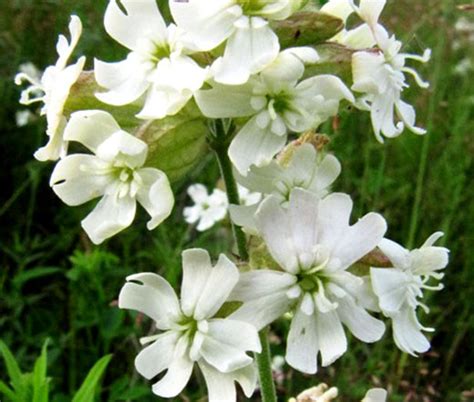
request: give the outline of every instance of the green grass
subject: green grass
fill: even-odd
[[[60,400],[69,400],[79,387],[91,367],[104,355],[114,354],[103,381],[101,401],[127,400],[152,401],[148,386],[133,370],[133,360],[139,348],[138,338],[148,333],[151,323],[116,307],[117,294],[127,275],[142,271],[156,271],[178,286],[180,279],[180,252],[187,247],[205,247],[215,259],[220,252],[231,253],[232,236],[228,227],[218,227],[201,235],[183,223],[181,210],[188,202],[184,191],[191,182],[203,182],[213,187],[218,179],[217,164],[209,157],[183,181],[175,185],[176,209],[172,217],[155,231],[149,233],[145,227],[146,215],[141,212],[132,227],[100,247],[93,246],[81,232],[79,223],[91,206],[67,208],[57,199],[47,185],[52,165],[38,163],[31,158],[34,150],[45,141],[43,122],[17,129],[14,119],[19,91],[11,82],[19,64],[30,60],[42,69],[56,59],[54,46],[58,32],[65,32],[70,13],[77,13],[84,23],[84,35],[78,52],[107,60],[119,60],[125,52],[104,33],[101,17],[107,1],[12,0],[2,6],[0,18],[0,145],[2,153],[0,220],[0,338],[9,346],[23,371],[31,373],[45,339],[49,338],[48,373],[50,391]],[[460,401],[462,392],[474,388],[473,360],[474,238],[474,188],[472,184],[474,152],[474,85],[471,74],[463,77],[453,73],[454,65],[464,57],[474,58],[471,42],[454,51],[452,43],[463,39],[453,29],[454,23],[462,14],[474,21],[474,16],[455,8],[464,1],[391,0],[384,15],[386,24],[407,44],[407,50],[420,53],[425,46],[434,50],[432,62],[418,69],[432,84],[428,91],[412,89],[404,97],[416,106],[419,123],[428,128],[429,134],[423,137],[408,133],[383,145],[377,143],[371,131],[368,116],[359,112],[343,113],[336,131],[330,123],[323,130],[333,138],[330,147],[342,162],[343,171],[335,186],[336,190],[350,193],[354,197],[356,218],[371,210],[383,213],[389,223],[389,238],[417,247],[435,230],[444,230],[442,242],[451,249],[451,260],[444,280],[445,290],[430,295],[431,314],[422,317],[422,323],[438,328],[432,338],[432,351],[418,358],[405,357],[394,347],[389,330],[381,342],[372,346],[350,341],[350,351],[329,368],[323,369],[315,376],[304,376],[286,367],[287,380],[278,388],[281,400],[321,381],[338,386],[348,401],[357,400],[370,385],[379,384],[392,390],[390,401]],[[274,353],[284,354],[282,338],[288,323],[282,322],[275,326],[272,347]],[[197,376],[185,393],[191,401],[199,400],[205,393],[202,379]],[[6,369],[0,361],[0,381],[8,382]],[[92,67],[92,57],[88,58],[88,67]]]

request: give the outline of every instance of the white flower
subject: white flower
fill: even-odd
[[[217,188],[209,195],[205,186],[201,184],[193,184],[187,190],[188,194],[195,204],[190,207],[185,207],[183,211],[184,217],[186,222],[192,224],[199,222],[196,228],[199,231],[204,231],[212,227],[215,223],[224,219],[227,213],[228,202],[226,193]]]
[[[217,313],[238,281],[239,273],[235,265],[222,254],[215,267],[212,267],[209,255],[205,250],[191,249],[183,252],[183,277],[180,302],[170,284],[161,277],[152,273],[145,273],[129,276],[119,295],[119,307],[139,311],[153,319],[160,334],[143,339],[142,343],[152,343],[140,352],[135,361],[136,370],[147,379],[152,379],[167,369],[166,374],[153,385],[153,393],[166,398],[174,397],[182,391],[188,382],[195,362],[201,370],[207,385],[210,402],[232,402],[236,400],[235,381],[239,382],[248,398],[252,395],[256,382],[256,371],[251,358],[245,353],[249,351],[260,352],[261,348],[256,328],[248,324],[230,319],[213,318]]]
[[[280,48],[278,38],[269,25],[269,21],[286,19],[293,11],[293,0],[221,0],[217,1],[201,0],[190,0],[186,1],[170,0],[170,6],[173,17],[177,24],[190,34],[199,48],[206,51],[214,49],[222,43],[227,40],[223,57],[218,59],[213,65],[214,79],[218,82],[233,85],[237,85],[245,83],[251,75],[259,72],[276,58]]]
[[[111,0],[107,8],[104,20],[105,29],[111,37],[131,51],[124,61],[113,63],[106,63],[95,59],[95,76],[98,84],[107,89],[107,92],[95,94],[99,99],[108,104],[120,106],[136,101],[145,94],[144,107],[136,117],[146,119],[157,119],[176,114],[191,98],[194,92],[201,87],[207,74],[207,70],[199,66],[188,54],[193,52],[193,46],[186,42],[182,31],[172,24],[167,27],[154,0],[121,0],[128,14],[123,13],[116,0]]]
[[[236,168],[241,174],[246,175],[251,165],[262,166],[268,164],[276,153],[284,147],[289,131],[300,133],[317,126],[337,113],[340,99],[354,100],[353,95],[340,79],[331,75],[320,75],[298,82],[304,76],[304,62],[314,62],[319,58],[313,48],[302,47],[284,50],[274,62],[258,75],[251,78],[246,84],[239,86],[226,86],[217,84],[210,90],[199,91],[196,95],[197,103],[204,115],[213,118],[240,117],[250,117],[250,119],[239,131],[229,147],[229,156]]]
[[[427,284],[432,277],[439,281],[445,275],[437,271],[447,267],[449,250],[443,247],[432,246],[444,233],[436,232],[428,238],[420,248],[409,251],[391,240],[383,239],[378,246],[393,264],[394,268],[371,268],[371,278],[373,289],[378,298],[381,311],[388,317],[392,318],[394,339],[396,344],[401,350],[414,356],[418,353],[426,352],[430,348],[430,343],[421,331],[433,331],[433,329],[423,327],[418,321],[416,314],[416,310],[419,305],[425,312],[429,312],[428,307],[419,300],[423,295],[423,290],[441,290],[443,285],[434,286]]]
[[[64,140],[69,141],[76,141],[81,143],[96,155],[76,154],[67,156],[56,165],[50,180],[50,185],[62,201],[71,206],[79,205],[98,197],[102,197],[96,207],[82,222],[82,226],[94,243],[98,244],[129,226],[134,219],[137,200],[152,217],[147,226],[150,231],[170,215],[174,202],[173,194],[166,175],[158,169],[143,167],[147,156],[148,147],[146,143],[122,130],[111,115],[105,112],[92,110],[73,113],[64,133]]]
[[[276,197],[270,197],[263,202],[256,215],[257,225],[270,253],[283,271],[260,270],[241,274],[239,283],[229,299],[243,302],[242,306],[229,317],[251,323],[258,328],[262,328],[295,307],[287,341],[286,360],[293,367],[305,373],[315,373],[317,369],[317,355],[321,353],[323,367],[331,364],[346,351],[347,341],[342,324],[346,325],[355,337],[365,342],[376,342],[384,332],[384,324],[367,313],[357,300],[364,289],[363,280],[347,271],[350,266],[376,247],[386,231],[386,222],[379,214],[369,213],[352,226],[348,224],[352,206],[350,196],[334,192],[321,200],[315,195],[300,189],[294,189],[290,195],[288,208],[283,208]]]
[[[274,160],[268,165],[260,168],[252,166],[247,176],[236,174],[237,181],[251,191],[259,191],[266,196],[271,195],[278,198],[285,207],[291,192],[294,188],[301,188],[309,191],[321,198],[328,194],[328,189],[338,176],[341,170],[341,166],[337,158],[332,155],[320,156],[312,144],[304,144],[297,147],[288,164],[284,166]],[[259,205],[257,202],[252,204],[234,205],[229,206],[230,215],[234,223],[245,228],[248,233],[258,233],[254,217]]]
[[[368,391],[365,396],[361,402],[385,402],[387,398],[387,391],[381,388],[373,388]]]
[[[372,124],[377,140],[383,142],[382,134],[390,139],[401,134],[406,127],[415,134],[423,135],[427,131],[415,126],[416,111],[412,106],[401,100],[401,94],[404,89],[409,86],[406,82],[405,73],[412,75],[419,86],[426,89],[430,84],[423,81],[415,70],[406,66],[406,60],[411,59],[424,63],[429,61],[431,53],[430,49],[426,50],[423,56],[408,54],[400,52],[402,44],[394,36],[390,37],[383,27],[378,24],[375,30],[377,43],[380,50],[356,52],[352,58],[353,90],[364,94],[357,105],[362,109],[370,110]],[[398,119],[394,117],[395,113]]]
[[[82,32],[82,24],[79,18],[73,15],[70,20],[69,29],[71,36],[70,43],[64,36],[60,34],[56,47],[59,57],[55,65],[47,67],[39,81],[36,71],[29,67],[29,71],[21,72],[15,77],[16,84],[21,85],[25,80],[31,84],[27,89],[22,92],[20,103],[27,105],[42,101],[44,105],[41,110],[41,114],[46,116],[48,125],[47,132],[49,139],[47,145],[37,150],[34,155],[39,161],[56,160],[65,156],[67,151],[67,144],[63,138],[63,133],[66,123],[66,119],[62,113],[71,88],[77,80],[83,69],[86,59],[82,56],[75,64],[67,66],[68,61],[78,42]]]

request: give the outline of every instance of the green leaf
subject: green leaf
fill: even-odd
[[[5,382],[0,381],[0,395],[2,395],[8,398],[13,401],[17,400],[15,392],[4,383]]]
[[[96,363],[89,372],[86,378],[80,388],[75,395],[72,402],[92,402],[94,398],[95,391],[101,377],[108,365],[113,355],[107,355],[102,358],[98,361]]]
[[[294,14],[285,20],[273,23],[273,28],[280,40],[281,47],[284,48],[299,46],[314,45],[322,43],[333,37],[344,28],[344,22],[338,18],[322,12],[316,12],[302,11]]]
[[[61,272],[61,269],[57,267],[37,267],[35,268],[29,269],[19,274],[14,277],[13,282],[15,286],[20,288],[24,284],[30,280],[50,275]]]
[[[47,349],[49,341],[47,338],[43,345],[42,350],[40,357],[36,360],[34,368],[33,377],[33,402],[48,402],[49,382],[47,378]]]
[[[8,347],[4,342],[0,340],[0,352],[3,357],[11,383],[14,389],[19,392],[22,390],[23,386],[22,373],[13,355]]]

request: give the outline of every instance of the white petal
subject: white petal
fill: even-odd
[[[345,22],[350,15],[354,12],[354,8],[350,4],[349,0],[331,0],[325,4],[320,10],[320,11],[330,15],[332,15],[343,20]]]
[[[191,199],[196,203],[201,203],[206,202],[209,196],[207,189],[204,185],[200,184],[194,184],[190,186],[189,187],[187,191],[187,192]]]
[[[169,329],[170,325],[181,317],[181,312],[176,294],[170,284],[162,277],[153,273],[142,273],[133,275],[127,277],[127,282],[121,290],[119,297],[119,308],[135,310],[141,312],[155,321],[159,329]]]
[[[274,186],[275,180],[281,178],[284,174],[284,169],[275,161],[271,161],[269,164],[261,167],[252,166],[246,176],[242,175],[236,170],[234,171],[237,182],[251,191],[260,192],[264,194],[271,194],[274,190]]]
[[[229,148],[229,156],[235,166],[242,175],[246,175],[248,170],[252,165],[261,166],[268,164],[272,159],[284,146],[286,142],[286,135],[275,135],[271,130],[267,129],[263,130],[257,125],[257,116],[251,119],[239,132],[232,142]]]
[[[137,356],[135,360],[135,368],[141,375],[147,379],[151,379],[169,367],[172,362],[175,348],[179,335],[177,332],[169,331],[162,334],[160,334],[152,344],[144,348]]]
[[[144,106],[140,112],[135,117],[146,120],[161,119],[165,117],[174,115],[180,111],[192,97],[192,91],[181,91],[174,88],[164,88],[157,86],[152,86],[148,91]]]
[[[242,117],[254,115],[255,111],[250,102],[252,95],[252,86],[249,84],[229,87],[217,84],[211,89],[198,91],[195,95],[195,99],[202,113],[206,116],[212,118]]]
[[[214,319],[209,321],[208,337],[209,336],[220,342],[234,347],[243,351],[251,351],[259,353],[261,352],[261,347],[259,337],[255,327],[247,323],[227,318],[225,319]]]
[[[370,273],[373,289],[379,300],[380,309],[387,313],[393,313],[399,311],[407,296],[409,281],[405,272],[397,269],[385,268],[371,268]]]
[[[147,227],[150,231],[155,228],[169,216],[172,210],[174,203],[174,197],[167,176],[162,172],[157,169],[151,168],[142,168],[137,173],[142,180],[142,184],[138,190],[137,195],[137,200],[146,210],[152,219],[147,223]]]
[[[230,36],[235,29],[234,22],[241,16],[242,12],[240,7],[235,6],[235,1],[231,0],[223,0],[212,2],[205,0],[193,0],[185,2],[170,1],[170,7],[173,18],[178,25],[191,34],[193,40],[200,49],[206,51],[213,49]]]
[[[148,147],[146,143],[138,138],[124,131],[121,130],[114,133],[98,146],[95,152],[98,157],[106,161],[115,163],[119,161],[131,168],[137,168],[143,165],[147,157]]]
[[[365,21],[372,27],[376,26],[381,13],[385,5],[386,0],[361,0],[359,8],[359,14],[361,18]]]
[[[242,301],[245,303],[227,318],[229,319],[246,322],[251,324],[259,330],[269,324],[287,312],[293,302],[288,298],[287,293],[296,281],[296,277],[285,273],[275,271],[263,270],[252,272],[241,273],[239,282],[230,295],[229,301]]]
[[[260,17],[241,17],[242,21],[236,30],[230,37],[227,43],[224,55],[213,67],[215,81],[226,84],[233,85],[238,85],[247,82],[250,76],[259,72],[277,57],[279,50],[279,43],[278,38],[268,25]]]
[[[358,27],[354,29],[348,31],[344,36],[342,43],[354,49],[365,49],[372,48],[376,43],[376,41],[373,33],[368,24],[363,24]]]
[[[315,315],[307,315],[302,312],[300,308],[297,308],[295,315],[292,320],[289,333],[287,339],[287,346],[285,358],[289,365],[302,372],[310,374],[313,374],[317,372],[317,355],[319,350],[318,345],[318,338]]]
[[[292,238],[292,230],[288,214],[282,207],[279,201],[274,197],[270,197],[263,201],[259,209],[256,214],[257,227],[262,235],[270,253],[277,263],[287,272],[295,274],[299,271],[299,266],[298,258]]]
[[[246,233],[253,234],[257,234],[258,230],[256,226],[255,218],[255,214],[260,204],[259,203],[247,206],[241,205],[229,205],[229,212],[232,222],[237,225],[242,227]]]
[[[387,391],[381,388],[374,388],[369,390],[366,394],[364,398],[361,402],[386,402],[387,398]]]
[[[416,113],[414,107],[406,103],[399,99],[395,104],[397,114],[403,122],[406,127],[415,134],[422,135],[426,134],[426,130],[415,126]]]
[[[166,37],[166,25],[159,11],[155,0],[120,0],[128,14],[123,13],[118,5],[116,0],[111,0],[107,8],[104,18],[104,25],[106,30],[109,35],[124,46],[132,50],[136,48],[137,44],[140,39],[149,37],[159,42],[163,41]]]
[[[194,311],[200,296],[205,288],[208,278],[211,274],[212,266],[210,257],[207,251],[202,249],[187,249],[182,254],[183,276],[181,290],[181,304],[184,314],[189,317],[194,316]]]
[[[324,198],[319,204],[319,216],[318,220],[319,224],[319,233],[318,235],[319,243],[325,245],[330,249],[334,248],[349,226],[349,221],[353,205],[352,201],[349,195],[341,193],[332,193]]]
[[[237,283],[239,279],[239,272],[237,268],[225,255],[221,254],[217,263],[211,270],[201,294],[200,295],[195,307],[194,314],[194,319],[199,320],[212,317],[220,308],[226,300]]]
[[[335,310],[324,314],[317,312],[316,313],[317,337],[322,359],[322,366],[325,367],[331,364],[341,356],[344,354],[347,349],[347,340],[340,320]]]
[[[438,231],[429,236],[426,240],[421,247],[423,248],[425,247],[429,247],[434,245],[434,243],[442,237],[444,236],[444,233],[440,231]]]
[[[396,345],[401,350],[414,356],[418,353],[423,353],[429,350],[430,344],[428,340],[421,331],[422,327],[417,319],[415,311],[407,307],[406,307],[397,314],[392,316],[393,330],[393,334]]]
[[[313,181],[310,185],[310,190],[315,187],[319,190],[320,194],[323,189],[327,189],[336,179],[339,175],[341,171],[341,165],[339,161],[335,156],[331,155],[326,155],[317,168],[316,173],[313,177]]]
[[[381,241],[387,229],[387,225],[385,220],[381,215],[374,213],[369,213],[363,217],[355,224],[349,227],[344,233],[332,250],[333,255],[337,257],[341,263],[341,267],[348,267],[374,249]]]
[[[66,157],[58,162],[53,171],[50,180],[50,186],[52,186],[53,190],[63,202],[70,206],[80,205],[95,198],[103,195],[107,187],[114,179],[109,175],[99,174],[101,170],[107,167],[105,163],[97,157],[90,155],[75,154]]]
[[[229,297],[229,300],[234,301],[242,301],[244,302],[257,299],[278,293],[285,292],[293,286],[297,280],[295,276],[293,275],[282,272],[262,269],[255,271],[241,273],[239,281]]]
[[[140,64],[134,57],[130,57],[120,62],[108,63],[95,59],[95,63],[94,71],[96,80],[98,84],[109,91],[96,93],[96,97],[101,101],[107,104],[118,106],[126,105],[135,101],[142,96],[151,85],[147,78],[149,72],[147,67]]]
[[[252,362],[252,358],[245,353],[247,351],[261,352],[260,342],[256,328],[251,325],[244,322],[236,321],[229,319],[216,319],[208,322],[209,327],[200,351],[203,358],[212,366],[225,373],[231,372],[246,366]]]
[[[175,357],[168,369],[165,375],[162,379],[152,386],[152,391],[157,395],[166,398],[171,398],[176,396],[181,393],[191,377],[193,367],[193,363],[186,355],[178,357]]]
[[[99,202],[93,210],[81,223],[82,228],[84,229],[91,240],[95,244],[99,244],[118,233],[129,226],[132,222],[134,218],[136,209],[136,200],[128,196],[118,199],[114,193],[113,195],[105,195]]]
[[[287,212],[288,214],[291,233],[291,240],[294,245],[294,249],[299,257],[306,253],[310,252],[318,242],[317,234],[318,228],[318,214],[319,198],[314,194],[299,188],[294,188],[291,193]]]
[[[378,246],[379,248],[396,268],[404,269],[408,267],[408,263],[409,251],[400,245],[393,241],[385,238],[381,240]]]
[[[380,340],[385,331],[385,326],[383,322],[373,317],[369,314],[353,300],[348,297],[338,300],[338,305],[337,312],[344,325],[351,331],[353,335],[362,341],[370,343]]]
[[[257,371],[254,365],[251,364],[243,368],[230,373],[222,373],[210,366],[202,360],[198,362],[198,364],[203,374],[208,390],[208,402],[235,402],[237,397],[234,382],[238,382],[241,386],[246,396],[250,397],[255,389],[257,380]]]
[[[77,141],[84,145],[95,153],[100,144],[101,144],[116,132],[121,131],[121,129],[111,114],[97,110],[89,110],[87,111],[81,111],[73,113],[66,127],[64,134],[64,139],[67,141]]]

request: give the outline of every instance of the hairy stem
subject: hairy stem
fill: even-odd
[[[217,120],[212,122],[210,129],[210,144],[215,153],[226,189],[228,199],[229,203],[238,205],[240,202],[237,184],[233,173],[232,164],[228,155],[228,149],[232,136],[232,125],[230,121]],[[271,367],[271,356],[268,335],[268,329],[264,329],[259,334],[262,350],[261,354],[255,354],[255,359],[257,363],[262,402],[277,402]],[[232,223],[232,228],[239,255],[242,260],[249,260],[246,238],[244,233],[240,227]]]

